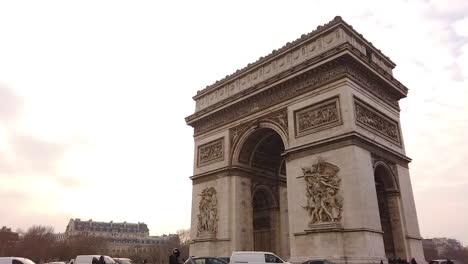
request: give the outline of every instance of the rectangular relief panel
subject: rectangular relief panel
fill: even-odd
[[[401,142],[398,122],[392,119],[371,106],[365,103],[354,97],[355,115],[357,125],[386,139],[401,146]]]
[[[299,137],[336,126],[341,125],[342,121],[339,99],[339,97],[332,97],[334,98],[327,99],[323,101],[303,108],[295,111],[294,110],[295,132],[295,136]]]
[[[197,163],[198,167],[204,166],[213,163],[224,160],[224,137],[223,137],[207,143],[199,146],[198,149],[197,156],[198,158]]]

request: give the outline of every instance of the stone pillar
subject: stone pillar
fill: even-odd
[[[407,259],[407,260],[411,259],[407,252],[407,248],[405,236],[406,231],[402,219],[403,214],[400,201],[400,196],[398,192],[387,192],[387,203],[392,231],[393,238],[395,250],[396,258]]]
[[[287,186],[279,186],[279,206],[280,228],[280,249],[279,251],[280,257],[286,260],[290,258],[289,232],[289,220],[288,213],[289,215],[288,205],[288,201],[287,194],[288,196]]]
[[[407,166],[396,165],[396,169],[398,174],[399,187],[400,189],[401,208],[404,216],[405,234],[408,258],[415,258],[418,263],[426,263],[423,250],[422,243],[422,239],[419,228],[418,220],[414,198],[413,193],[409,170]]]
[[[246,251],[253,250],[253,235],[252,202],[251,186],[252,182],[250,178],[238,176],[230,176],[231,194],[230,199],[232,204],[230,205],[232,214],[230,226],[230,235],[232,240],[231,247],[231,251]]]
[[[384,250],[374,178],[371,155],[369,151],[357,146],[349,146],[298,158],[291,157],[288,167],[288,189],[293,190],[288,192],[290,230],[291,244],[291,261],[299,262],[309,259],[328,259],[336,263],[376,263],[386,259]],[[304,208],[308,205],[306,191],[307,184],[304,178],[302,169],[316,165],[319,160],[333,165],[339,168],[337,175],[341,180],[339,193],[343,199],[343,203],[340,220],[336,222],[327,222],[310,224],[311,217]],[[323,177],[327,177],[325,172]]]

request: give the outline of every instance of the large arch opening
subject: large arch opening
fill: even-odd
[[[404,236],[401,221],[402,222],[399,204],[400,197],[396,180],[388,166],[383,163],[375,165],[374,175],[380,219],[380,221],[383,233],[383,239],[385,254],[390,261],[398,258],[405,258]]]
[[[270,128],[262,127],[252,131],[243,143],[239,153],[238,160],[239,164],[251,171],[252,189],[252,238],[253,244],[251,250],[272,252],[282,257],[289,257],[289,233],[288,218],[286,213],[281,214],[281,212],[287,212],[287,196],[286,173],[285,161],[282,155],[285,149],[282,137],[274,130]]]

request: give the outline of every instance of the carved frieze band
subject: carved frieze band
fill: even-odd
[[[198,159],[198,167],[204,166],[212,163],[224,160],[224,137],[223,137],[216,140],[209,142],[198,147],[198,151],[197,155]]]
[[[302,136],[322,130],[342,124],[342,120],[340,110],[339,98],[337,97],[300,109],[294,112],[295,128],[295,133],[296,137]]]
[[[392,119],[388,117],[379,111],[361,101],[354,97],[355,112],[356,120],[356,124],[379,135],[386,139],[398,144],[401,145],[401,143],[398,123]]]
[[[367,72],[359,65],[351,61],[347,58],[341,58],[334,62],[312,70],[302,75],[284,82],[268,90],[251,97],[245,99],[240,103],[231,106],[211,114],[209,117],[198,120],[191,124],[195,129],[195,135],[209,131],[215,128],[269,107],[304,93],[308,92],[328,83],[347,77],[351,79],[376,96],[384,100],[383,101],[398,110],[398,96],[384,87],[382,83]]]

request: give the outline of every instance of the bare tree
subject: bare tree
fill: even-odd
[[[54,231],[52,227],[46,226],[35,225],[35,226],[30,227],[18,244],[18,249],[22,256],[29,258],[37,263],[41,261],[47,261],[51,259],[52,254],[55,243]]]
[[[190,239],[190,229],[180,229],[176,232],[179,237],[181,246],[182,245],[187,245],[189,243]]]

